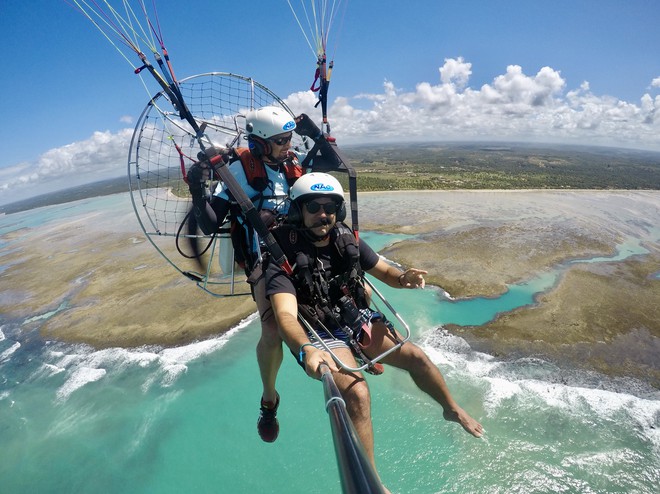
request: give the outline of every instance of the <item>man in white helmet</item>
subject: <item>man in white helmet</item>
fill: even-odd
[[[328,365],[347,405],[347,409],[369,457],[374,464],[373,438],[369,391],[362,374],[340,369],[328,352],[298,321],[299,314],[314,328],[318,335],[347,366],[357,368],[356,356],[366,362],[396,345],[400,337],[385,317],[369,308],[369,297],[363,282],[364,271],[393,288],[424,288],[426,271],[412,268],[403,271],[384,261],[364,242],[356,239],[352,230],[343,223],[346,211],[342,187],[333,176],[323,173],[310,173],[299,179],[290,190],[291,202],[288,218],[289,223],[272,230],[275,237],[294,269],[291,276],[275,263],[269,263],[266,272],[266,293],[270,300],[283,339],[309,376],[320,379],[319,367],[323,362]],[[477,437],[483,434],[482,426],[462,409],[453,399],[440,371],[420,348],[411,342],[407,342],[383,359],[384,363],[406,370],[419,388],[428,394],[443,407],[445,419],[459,423],[467,432]]]
[[[314,169],[321,166],[325,169],[337,167],[332,152],[317,126],[304,114],[294,119],[284,108],[268,106],[246,113],[247,149],[222,150],[228,162],[228,167],[243,190],[254,204],[264,222],[269,227],[276,223],[278,219],[287,214],[289,187],[306,171],[300,165],[306,155],[290,149],[293,130],[324,145],[320,146],[321,155],[315,157],[311,164]],[[278,435],[279,426],[276,416],[279,398],[275,385],[277,375],[282,359],[282,346],[269,301],[265,298],[264,283],[261,262],[264,249],[252,225],[244,217],[231,192],[223,182],[218,186],[211,200],[207,199],[205,184],[211,170],[203,159],[191,167],[188,173],[189,188],[193,198],[194,223],[207,235],[218,231],[229,214],[234,224],[232,235],[236,260],[245,269],[260,316],[262,331],[257,347],[257,356],[263,387],[258,424],[259,435],[265,442],[274,442]]]

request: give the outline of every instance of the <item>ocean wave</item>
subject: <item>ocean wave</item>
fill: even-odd
[[[19,342],[15,342],[12,346],[0,353],[0,363],[4,363],[4,362],[8,361],[15,352],[20,349],[21,345],[21,343]]]
[[[518,416],[548,413],[577,417],[585,422],[612,423],[626,424],[626,428],[638,434],[643,441],[649,442],[656,453],[660,453],[660,403],[657,392],[648,393],[648,387],[633,379],[615,379],[593,372],[563,369],[550,362],[537,358],[523,358],[507,361],[472,350],[465,340],[444,330],[435,330],[428,333],[421,345],[435,364],[439,365],[445,375],[474,385],[475,390],[482,390],[483,409],[489,417],[495,420],[503,414],[507,414],[513,406]]]
[[[44,363],[41,368],[42,374],[43,372],[44,377],[51,377],[66,371],[66,368],[46,363]],[[37,372],[36,374],[32,377],[37,377]]]
[[[92,368],[81,366],[72,371],[64,385],[57,390],[56,394],[58,401],[64,401],[74,392],[89,383],[98,381],[106,375],[107,371],[104,369]]]
[[[142,382],[141,389],[146,393],[154,384],[165,388],[170,387],[186,372],[190,363],[218,351],[234,336],[258,317],[254,314],[245,319],[229,331],[217,337],[174,348],[144,347],[134,349],[112,348],[97,350],[85,345],[71,345],[56,343],[45,352],[45,361],[38,372],[42,374],[55,375],[65,372],[65,381],[56,391],[57,401],[65,401],[76,391],[88,384],[96,382],[107,377],[113,377],[136,368],[150,370]]]
[[[442,329],[436,329],[426,333],[420,343],[432,361],[444,367],[447,366],[453,369],[458,370],[468,371],[473,374],[481,376],[486,375],[494,369],[498,364],[497,360],[493,357],[484,353],[473,351],[469,344],[464,339],[450,333],[446,330]]]
[[[140,450],[144,442],[149,436],[153,429],[157,429],[159,420],[166,412],[170,404],[176,400],[183,392],[181,389],[177,391],[171,391],[155,402],[153,408],[145,413],[140,423],[132,437],[128,445],[128,454],[131,455]]]

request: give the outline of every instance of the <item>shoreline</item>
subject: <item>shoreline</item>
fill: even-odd
[[[8,321],[23,321],[21,331],[39,330],[43,338],[90,344],[97,348],[183,345],[222,334],[257,310],[250,296],[214,299],[174,270],[158,255],[136,225],[132,209],[127,205],[109,215],[94,211],[63,218],[38,228],[29,228],[3,235],[12,250],[3,253],[3,286],[0,290],[0,309]],[[380,252],[395,262],[428,270],[428,283],[442,288],[455,298],[499,296],[509,285],[529,278],[550,267],[577,259],[612,255],[625,235],[646,229],[655,216],[652,207],[660,212],[660,191],[554,191],[534,190],[426,191],[386,193],[361,192],[360,213],[361,229],[413,234],[415,238],[396,243]],[[562,348],[573,348],[570,360],[579,363],[587,347],[598,344],[600,356],[587,367],[619,375],[631,375],[632,363],[616,365],[615,359],[632,340],[651,344],[651,352],[643,365],[657,388],[660,384],[659,364],[647,363],[660,354],[660,314],[652,301],[660,299],[660,280],[644,280],[648,273],[660,271],[659,248],[649,244],[646,259],[607,263],[608,267],[591,267],[591,282],[580,281],[586,274],[569,274],[551,291],[540,296],[533,308],[519,308],[477,328],[450,328],[478,349],[501,356],[524,354],[562,357]],[[642,325],[631,311],[626,312],[609,291],[625,271],[627,278],[623,291],[637,304],[638,312],[654,315]],[[613,222],[604,206],[643,210],[645,214]],[[594,307],[575,295],[583,292],[599,294],[603,307]],[[593,325],[595,320],[611,327],[594,340]],[[561,310],[566,322],[554,323],[561,303],[572,304],[573,311]],[[581,334],[582,340],[568,341],[568,335]],[[587,270],[571,266],[566,273]],[[34,316],[54,313],[44,321]],[[540,327],[539,332],[529,333],[527,327]],[[590,316],[579,312],[592,306]],[[597,320],[593,314],[604,311],[605,315]]]

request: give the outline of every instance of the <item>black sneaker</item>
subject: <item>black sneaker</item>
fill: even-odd
[[[257,425],[259,435],[264,442],[272,443],[277,439],[279,432],[279,424],[276,416],[280,401],[279,393],[277,395],[277,400],[274,405],[270,402],[264,402],[262,398],[260,405],[260,414]]]

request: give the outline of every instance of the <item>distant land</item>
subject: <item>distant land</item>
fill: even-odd
[[[660,152],[614,148],[510,143],[417,143],[405,144],[347,146],[340,148],[358,173],[358,190],[362,192],[392,190],[528,189],[593,189],[660,190]],[[123,176],[51,193],[0,206],[0,213],[9,214],[38,207],[69,202],[86,198],[128,191],[128,178]],[[181,187],[181,181],[171,184],[175,194]],[[340,174],[339,179],[345,179],[345,174]]]
[[[88,198],[114,194],[129,191],[128,178],[125,174],[124,176],[90,183],[78,186],[44,194],[8,204],[0,205],[0,213],[10,214],[35,208],[65,203]]]
[[[435,143],[400,146],[367,146],[346,148],[346,154],[358,172],[358,187],[360,191],[374,190],[531,189],[625,189],[629,190],[650,189],[660,190],[660,153],[615,148],[487,143],[455,144],[439,144]]]

